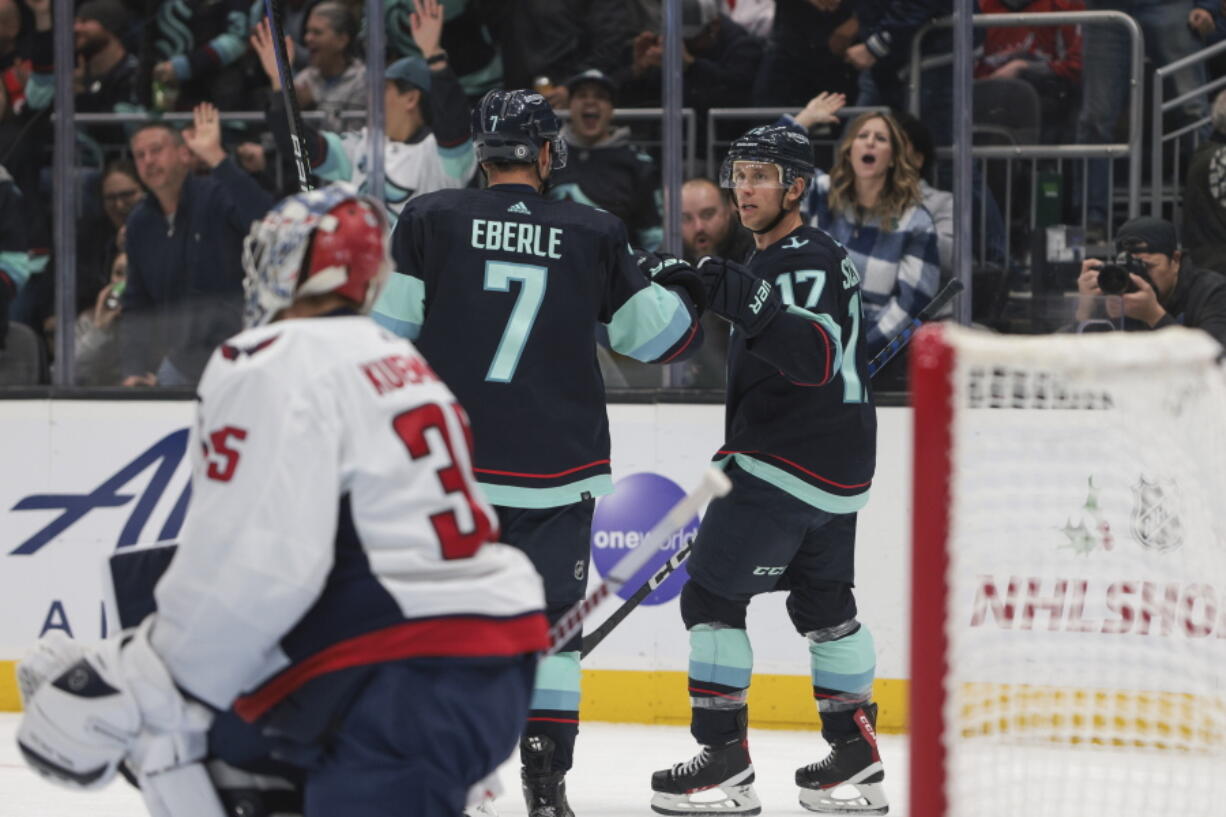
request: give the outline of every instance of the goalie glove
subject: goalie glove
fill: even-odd
[[[16,739],[25,761],[39,774],[67,787],[89,789],[103,787],[113,778],[124,759],[140,774],[154,775],[203,759],[207,749],[206,734],[213,717],[209,709],[184,699],[148,639],[155,617],[150,615],[131,638],[112,638],[90,647],[80,647],[79,657],[56,674],[47,676],[28,698]],[[24,677],[33,680],[42,669],[52,665],[45,655],[65,655],[64,647],[53,644],[37,648],[28,663],[23,661]]]
[[[698,261],[697,271],[705,286],[711,311],[739,327],[751,338],[761,333],[764,329],[784,307],[783,301],[769,282],[756,276],[744,266],[733,261],[707,256]]]
[[[636,248],[634,252],[636,263],[639,268],[648,279],[663,286],[680,288],[686,292],[694,306],[698,317],[702,315],[708,307],[707,290],[694,268],[685,260],[666,253],[654,253]]]

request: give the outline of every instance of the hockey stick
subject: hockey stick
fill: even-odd
[[[305,130],[292,79],[283,31],[283,16],[280,0],[263,0],[265,10],[268,21],[281,89],[288,115],[288,124],[293,152],[293,159],[297,173],[299,192],[312,190],[308,169],[309,163],[303,135]]]
[[[688,559],[691,549],[688,544],[679,549],[669,560],[659,567],[639,589],[595,629],[584,636],[581,657],[585,657],[623,620],[648,596],[653,592]],[[954,279],[947,283],[913,321],[896,335],[868,364],[868,373],[871,378],[908,343],[920,325],[929,320],[964,287],[960,280]]]
[[[922,324],[929,321],[956,295],[964,289],[963,283],[958,279],[951,279],[918,314],[912,321],[895,335],[890,341],[868,364],[868,372],[870,379],[906,346],[914,334]]]
[[[703,479],[697,488],[674,505],[646,535],[637,547],[624,556],[614,567],[598,587],[570,609],[550,630],[550,646],[546,654],[551,655],[559,651],[580,629],[584,620],[604,599],[624,586],[648,561],[673,532],[691,519],[703,505],[713,498],[727,494],[732,484],[721,470],[710,466],[704,473]]]

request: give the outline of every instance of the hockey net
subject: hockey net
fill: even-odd
[[[944,326],[926,328],[916,339],[912,357],[914,433],[911,744],[911,817],[1188,817],[1226,814],[1226,386],[1217,343],[1201,332],[1176,328],[1154,333],[1009,338]]]

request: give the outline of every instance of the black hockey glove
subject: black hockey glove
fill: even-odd
[[[698,318],[702,315],[708,307],[707,290],[698,274],[687,261],[667,253],[655,253],[637,249],[634,251],[636,263],[647,278],[658,284],[683,289],[688,295],[696,310]]]
[[[750,338],[758,335],[784,307],[782,300],[774,290],[770,282],[757,277],[744,266],[736,262],[709,256],[699,260],[697,271],[706,288],[709,308],[718,315],[740,327]]]

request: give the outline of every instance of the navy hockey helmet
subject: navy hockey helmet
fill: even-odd
[[[472,135],[479,163],[489,161],[534,164],[542,146],[547,142],[551,145],[551,169],[556,171],[566,166],[567,145],[560,135],[561,121],[541,94],[523,90],[492,90],[485,95],[474,109],[472,116]]]
[[[778,183],[781,188],[788,188],[796,178],[804,178],[807,188],[811,185],[815,170],[812,148],[807,135],[783,125],[773,124],[753,128],[732,143],[721,167],[720,186],[726,188],[735,188],[740,179],[733,166],[739,162],[773,165],[779,168]]]

